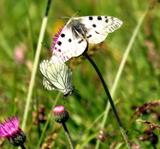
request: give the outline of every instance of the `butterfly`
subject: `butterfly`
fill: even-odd
[[[72,73],[70,68],[64,63],[59,65],[55,65],[55,64],[52,60],[48,61],[49,60],[43,60],[40,64],[39,66],[40,70],[44,77],[43,80],[43,85],[45,89],[51,91],[56,89],[62,92],[64,95],[65,96],[71,95],[74,90],[74,87],[70,86],[72,85]]]
[[[51,59],[55,60],[56,58],[54,57],[57,57],[58,63],[62,63],[67,61],[73,57],[75,57],[79,56],[84,52],[86,48],[88,43],[91,43],[96,44],[102,42],[107,37],[108,33],[113,33],[116,29],[120,28],[123,22],[117,18],[109,16],[85,16],[83,17],[72,17],[67,23],[64,27],[63,30],[60,30],[59,35],[55,41],[56,41],[52,47],[53,53],[52,52],[52,57]]]

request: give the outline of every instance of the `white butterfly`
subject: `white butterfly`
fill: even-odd
[[[64,27],[62,31],[60,30],[59,36],[56,40],[56,42],[52,48],[53,52],[52,57],[53,61],[57,56],[58,63],[62,63],[70,59],[70,58],[79,56],[85,51],[87,44],[87,42],[90,43],[96,44],[101,42],[107,37],[108,33],[112,33],[113,32],[117,29],[120,28],[123,22],[117,18],[109,16],[87,16],[83,17],[72,17],[67,23]]]
[[[65,96],[72,94],[74,87],[70,86],[72,85],[72,73],[70,68],[64,63],[59,65],[55,65],[55,64],[52,60],[48,61],[49,60],[43,60],[40,64],[39,66],[40,70],[44,77],[43,80],[43,85],[45,89],[50,91],[53,90],[57,89],[57,90],[61,91],[64,95]]]

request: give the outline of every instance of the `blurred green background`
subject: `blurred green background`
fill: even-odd
[[[114,16],[123,21],[122,27],[111,34],[109,34],[105,41],[97,48],[92,57],[102,73],[109,89],[111,89],[124,53],[136,26],[141,16],[150,5],[152,6],[142,24],[135,40],[119,81],[114,97],[118,113],[125,127],[129,122],[137,107],[151,101],[160,100],[160,4],[154,0],[134,0],[130,1],[126,0],[116,0],[112,1],[100,0],[83,0],[79,1],[69,0],[54,0],[51,4],[46,30],[43,42],[49,47],[51,47],[52,39],[57,29],[66,23],[69,19],[59,19],[59,17],[69,16],[70,17],[79,10],[82,11],[75,16],[102,15]],[[6,118],[16,114],[20,118],[20,124],[22,123],[30,79],[41,25],[46,9],[47,1],[31,1],[23,0],[19,1],[15,0],[9,1],[1,0],[0,3],[0,122],[2,123]],[[61,95],[57,105],[62,105],[66,108],[70,115],[67,125],[75,146],[90,149],[95,148],[97,137],[101,127],[102,121],[102,117],[92,126],[93,123],[105,109],[108,99],[94,69],[86,59],[80,62],[74,63],[74,68],[71,60],[68,63],[73,70],[73,79],[72,83],[78,91],[74,94],[65,98]],[[59,91],[48,91],[43,88],[42,83],[43,77],[38,68],[36,76],[35,85],[31,102],[25,131],[27,136],[27,140],[25,144],[26,148],[31,149],[36,147],[43,129],[45,122],[40,122],[38,126],[36,116],[38,107],[45,108],[44,115],[46,119]],[[158,130],[152,130],[154,137],[145,141],[142,141],[136,137],[141,136],[145,138],[147,134],[145,132],[148,128],[147,124],[134,121],[129,130],[128,136],[130,141],[138,144],[145,149],[159,148],[160,144],[158,140],[160,136]],[[112,110],[111,110],[106,121],[105,130],[107,133],[106,143],[101,143],[100,149],[109,148],[114,149],[119,144],[123,143],[120,148],[126,148],[123,138],[121,134]],[[64,130],[57,125],[53,119],[49,122],[43,143],[52,142],[50,147],[59,149],[70,148],[67,138],[64,134]],[[139,119],[147,120],[160,125],[160,108],[158,107],[144,113]],[[51,52],[43,45],[40,57],[40,61],[51,58]],[[1,148],[11,148],[6,138],[1,144]],[[153,141],[156,137],[158,141]]]

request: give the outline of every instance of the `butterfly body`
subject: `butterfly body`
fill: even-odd
[[[75,89],[71,86],[72,84],[72,73],[69,67],[64,63],[65,64],[56,65],[52,60],[48,61],[49,60],[43,60],[40,64],[40,70],[44,77],[43,80],[43,85],[45,89],[50,91],[53,90],[57,89],[57,90],[61,91],[64,95],[65,96],[72,94],[72,91]]]
[[[67,23],[60,34],[58,39],[53,49],[53,54],[51,55],[54,55],[60,59],[59,61],[63,61],[64,62],[70,59],[70,58],[79,56],[85,51],[87,44],[87,42],[90,43],[96,44],[102,42],[107,37],[108,33],[112,33],[113,32],[121,26],[123,22],[117,18],[109,16],[87,16],[83,17],[72,17]]]
[[[87,34],[88,30],[85,26],[86,25],[82,23],[82,19],[72,18],[67,24],[66,26],[69,30],[70,28],[73,35],[73,37],[78,39],[85,38],[86,34]]]

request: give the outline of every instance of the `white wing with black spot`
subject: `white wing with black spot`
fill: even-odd
[[[107,37],[108,33],[112,33],[113,32],[117,29],[120,28],[123,22],[117,18],[109,16],[89,16],[85,17],[81,17],[82,23],[86,25],[85,26],[88,30],[87,34],[86,35],[87,38],[89,43],[93,43],[96,44],[102,42]]]
[[[60,35],[54,48],[53,52],[52,56],[53,55],[57,56],[60,60],[57,60],[61,63],[67,61],[73,57],[76,57],[82,54],[84,51],[87,45],[87,42],[81,38],[77,38],[73,36],[72,29],[73,28],[67,27],[67,24],[63,29]],[[61,62],[61,60],[64,61],[62,62]]]
[[[59,36],[53,49],[53,57],[52,59],[57,59],[55,58],[56,56],[58,60],[57,60],[58,64],[60,64],[67,61],[72,57],[76,57],[81,55],[85,50],[87,45],[87,42],[96,44],[102,42],[107,37],[108,33],[114,32],[117,29],[121,26],[123,22],[117,18],[109,16],[87,16],[83,17],[79,17],[75,18],[74,17],[69,20],[61,32]]]

